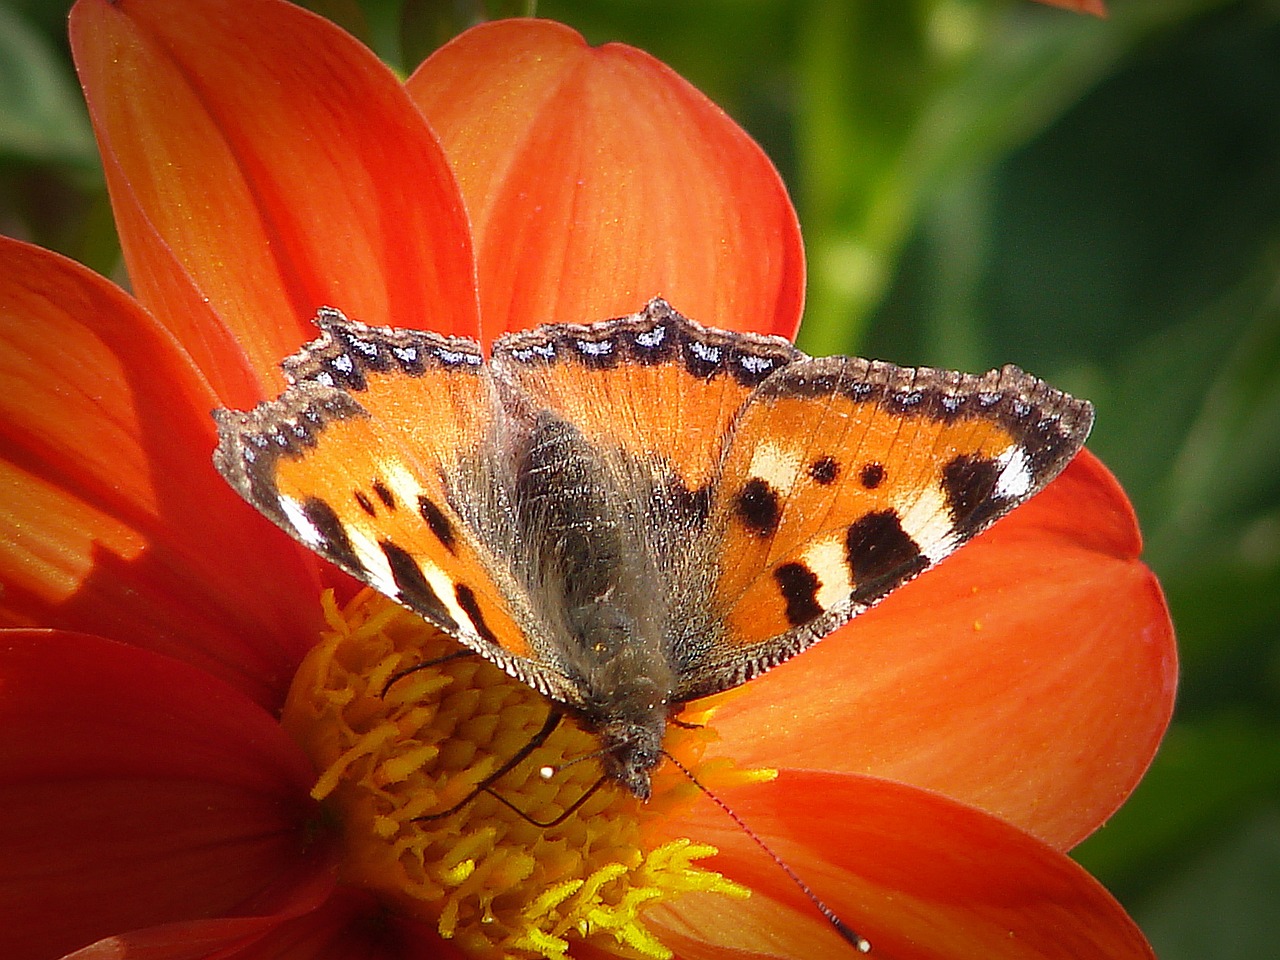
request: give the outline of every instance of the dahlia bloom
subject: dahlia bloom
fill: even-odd
[[[80,0],[71,17],[73,47],[100,144],[134,296],[55,254],[0,238],[0,886],[0,954],[8,958],[93,957],[815,957],[853,951],[737,823],[670,768],[661,770],[649,805],[602,789],[562,824],[541,828],[519,814],[547,788],[582,795],[591,765],[563,765],[555,784],[521,773],[439,821],[419,820],[519,749],[546,715],[537,695],[473,659],[449,661],[386,686],[401,664],[449,652],[449,641],[399,608],[354,586],[246,507],[212,470],[214,407],[246,408],[283,387],[278,361],[313,336],[308,320],[322,303],[369,323],[492,337],[539,323],[629,314],[655,293],[707,325],[793,335],[805,281],[797,220],[773,167],[738,127],[663,65],[624,45],[589,49],[572,30],[544,21],[497,22],[462,34],[404,83],[334,25],[277,0]],[[672,730],[667,746],[883,957],[1151,957],[1150,948],[1121,907],[1064,853],[1116,810],[1143,773],[1168,722],[1176,672],[1170,622],[1123,491],[1087,451],[1038,498],[809,652],[685,716],[700,725]],[[564,724],[544,748],[552,765],[591,752],[592,739]]]

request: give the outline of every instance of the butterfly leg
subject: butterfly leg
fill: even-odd
[[[604,774],[576,800],[558,816],[548,821],[538,821],[520,809],[512,802],[490,788],[484,790],[510,809],[527,822],[540,828],[552,828],[561,824],[571,816],[589,800],[609,778]]]
[[[526,744],[495,771],[483,780],[461,800],[443,811],[414,818],[415,821],[431,821],[450,816],[471,802],[482,792],[488,792],[497,797],[490,788],[497,781],[526,759],[547,740],[563,718],[563,714],[558,709],[552,708],[542,727]]]
[[[421,662],[395,672],[388,679],[381,690],[380,697],[384,698],[391,687],[397,682],[405,677],[421,670],[426,669],[459,659],[479,655],[474,651],[467,649],[461,649],[445,656]]]

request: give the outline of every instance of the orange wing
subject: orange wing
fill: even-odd
[[[1092,423],[1092,408],[1011,366],[979,376],[929,369],[905,369],[881,362],[837,357],[796,362],[767,380],[750,398],[736,424],[721,470],[709,526],[722,557],[711,605],[726,629],[699,663],[691,667],[679,695],[686,700],[731,687],[798,653],[932,565],[1047,485],[1082,447]]]
[[[451,504],[449,481],[489,436],[500,413],[491,379],[476,342],[417,331],[367,327],[326,307],[316,319],[324,334],[282,365],[291,384],[283,395],[248,412],[217,411],[220,440],[214,459],[216,467],[244,498],[287,532],[358,579],[397,600],[531,686],[556,699],[571,700],[574,694],[562,678],[540,666],[518,607],[521,593],[501,564],[489,556]]]
[[[717,471],[726,429],[752,390],[765,378],[803,355],[783,338],[713,330],[689,321],[658,298],[632,317],[588,325],[545,325],[534,330],[504,336],[494,345],[493,369],[538,408],[550,409],[577,427],[589,442],[603,451],[615,446],[634,461],[645,462],[678,478],[687,493],[705,492]]]

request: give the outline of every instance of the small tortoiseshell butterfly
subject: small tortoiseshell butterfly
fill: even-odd
[[[810,358],[781,338],[705,328],[656,299],[637,315],[586,325],[549,325],[499,338],[487,363],[476,341],[413,330],[368,327],[325,307],[316,319],[323,335],[282,364],[290,384],[284,395],[249,412],[218,411],[217,469],[248,502],[293,536],[358,579],[395,599],[548,698],[600,739],[606,777],[646,799],[668,719],[685,703],[746,682],[803,650],[932,566],[1051,482],[1081,448],[1091,427],[1093,408],[1010,366],[980,376],[845,357]]]

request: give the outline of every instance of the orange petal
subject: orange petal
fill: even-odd
[[[0,633],[0,819],[0,894],[7,916],[0,928],[0,954],[7,958],[56,956],[104,937],[155,924],[227,916],[288,915],[322,900],[334,882],[327,846],[306,829],[317,813],[308,793],[315,776],[309,762],[271,714],[208,674],[168,658],[96,637],[52,631],[4,631]]]
[[[241,501],[215,472],[210,460],[216,437],[209,411],[216,403],[211,389],[161,327],[121,291],[78,264],[31,246],[0,238],[0,495],[0,625],[42,625],[89,632],[160,651],[205,668],[272,708],[281,704],[294,668],[315,638],[319,615],[313,559]]]
[[[238,342],[265,393],[277,393],[282,381],[275,364],[315,333],[308,323],[317,307],[329,303],[366,322],[475,334],[478,328],[469,234],[462,202],[437,143],[394,75],[365,48],[331,23],[280,0],[185,0],[180,5],[152,0],[79,0],[71,17],[71,41],[101,147],[134,291],[191,351],[227,405],[249,406],[243,369],[221,375],[223,366],[243,364],[234,347]]]
[[[1137,557],[1140,546],[1130,506],[1110,474],[1087,452],[1042,494],[957,553],[812,649],[751,684],[715,716],[724,752],[749,765],[868,773],[933,790],[990,811],[1059,848],[1069,848],[1102,823],[1128,795],[1146,769],[1169,720],[1177,676],[1171,623],[1157,581]]]
[[[482,322],[487,335],[553,321],[591,321],[635,312],[650,296],[663,295],[685,314],[710,325],[793,336],[798,325],[804,290],[803,252],[796,217],[778,174],[762,151],[727,115],[667,67],[638,50],[616,43],[592,49],[570,28],[543,19],[489,23],[466,32],[433,55],[408,81],[407,88],[441,139],[470,210],[479,267]]]
[[[1103,958],[1110,960],[1153,960],[1153,953],[1139,930],[1106,890],[1069,858],[1002,821],[938,795],[859,775],[784,774],[777,782],[726,790],[723,798],[846,923],[873,944],[872,955],[898,960]],[[668,831],[716,845],[721,853],[707,864],[755,891],[742,903],[694,894],[647,912],[645,920],[666,927],[657,935],[683,959],[859,957],[739,826],[707,801]]]

